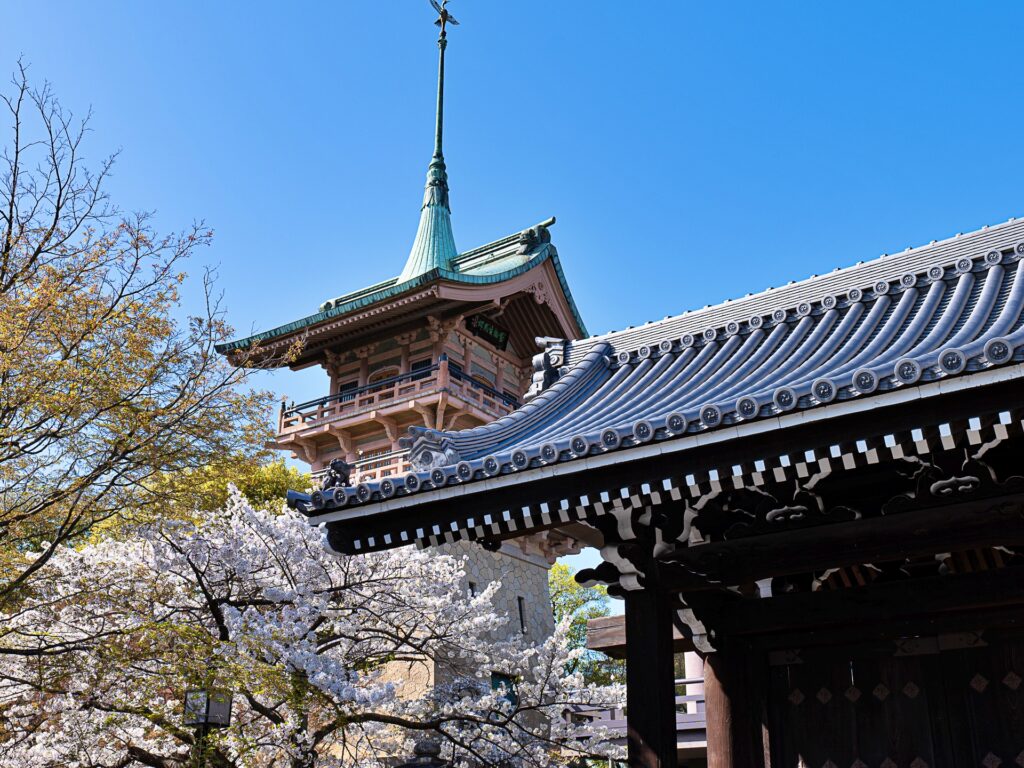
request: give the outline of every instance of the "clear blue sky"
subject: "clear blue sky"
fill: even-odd
[[[463,251],[557,214],[554,237],[585,322],[593,333],[634,325],[1024,214],[1020,180],[1024,177],[1024,64],[1016,34],[1024,25],[1024,2],[612,2],[604,0],[453,0],[450,8],[463,24],[450,33],[445,152],[450,174],[456,242]],[[21,53],[36,80],[49,79],[68,107],[94,110],[92,156],[123,149],[109,190],[123,208],[156,210],[163,228],[206,219],[217,238],[200,259],[218,266],[230,320],[241,333],[268,328],[314,312],[322,300],[398,274],[411,245],[432,138],[436,57],[434,18],[427,0],[300,3],[51,1],[0,6],[3,64],[10,70]],[[323,395],[327,384],[317,370],[268,376],[264,384],[296,400]]]

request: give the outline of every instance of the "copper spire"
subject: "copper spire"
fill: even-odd
[[[405,266],[397,281],[403,282],[435,269],[450,270],[457,253],[451,225],[448,179],[443,154],[443,114],[445,55],[447,45],[446,28],[447,24],[458,25],[458,21],[446,10],[447,0],[429,0],[440,16],[434,23],[441,28],[438,40],[439,57],[435,142],[433,155],[429,166],[418,231]]]

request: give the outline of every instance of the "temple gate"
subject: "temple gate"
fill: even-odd
[[[987,766],[1024,764],[1021,621],[1024,616],[1024,405],[1021,386],[1024,375],[1024,282],[1016,280],[1024,248],[1024,222],[1010,222],[746,298],[602,337],[563,343],[541,393],[527,405],[492,423],[459,432],[413,427],[408,441],[412,471],[387,484],[373,482],[290,499],[315,524],[326,524],[332,548],[350,555],[409,544],[433,546],[461,539],[488,546],[545,529],[597,531],[603,562],[580,580],[603,583],[626,603],[630,764],[669,767],[676,763],[671,631],[676,626],[705,656],[709,766]],[[552,346],[535,364],[543,371]]]

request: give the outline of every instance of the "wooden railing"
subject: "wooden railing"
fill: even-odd
[[[450,366],[446,357],[442,356],[439,363],[429,367],[386,379],[352,390],[289,406],[282,405],[279,418],[278,434],[283,434],[348,417],[397,402],[446,391],[469,403],[474,404],[495,418],[509,413],[520,405],[516,399],[485,384],[476,381],[454,366]]]
[[[680,743],[704,740],[700,737],[706,726],[705,698],[703,693],[688,694],[684,692],[688,686],[703,686],[704,678],[682,678],[675,680],[676,692],[676,722],[677,738]],[[614,739],[625,738],[627,727],[627,708],[600,710],[581,707],[574,707],[566,712],[566,718],[571,722],[579,723],[582,729],[591,724],[607,728]]]
[[[409,451],[403,450],[359,459],[354,463],[356,470],[351,477],[351,483],[376,481],[389,476],[401,476],[411,471],[411,466],[408,460]],[[323,470],[312,473],[313,487],[319,487],[321,479],[328,469]]]

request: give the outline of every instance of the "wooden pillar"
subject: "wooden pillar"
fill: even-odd
[[[377,344],[370,344],[363,347],[357,348],[354,353],[359,362],[358,377],[358,387],[364,387],[368,383],[370,358],[373,354]]]
[[[409,373],[411,369],[411,345],[416,340],[416,333],[409,333],[407,334],[401,334],[395,337],[396,343],[399,345],[400,353],[399,375],[403,375]]]
[[[490,356],[495,367],[495,389],[500,392],[504,392],[505,376],[505,364],[503,358],[495,353]]]
[[[675,687],[674,683],[672,606],[668,595],[657,590],[646,589],[626,592],[625,614],[627,649],[627,687],[628,761],[630,768],[675,768],[677,761]]]
[[[439,358],[438,362],[437,383],[437,387],[442,388],[447,387],[450,379],[448,358],[446,354],[442,353]]]
[[[764,721],[765,687],[762,679],[767,672],[759,663],[761,657],[739,649],[731,649],[724,652],[714,652],[705,657],[704,672],[704,687],[706,706],[707,759],[709,768],[765,768],[771,763],[766,757],[767,746],[762,725]]]
[[[473,346],[471,341],[467,337],[463,337],[463,365],[464,373],[468,376],[472,377],[472,356]]]

